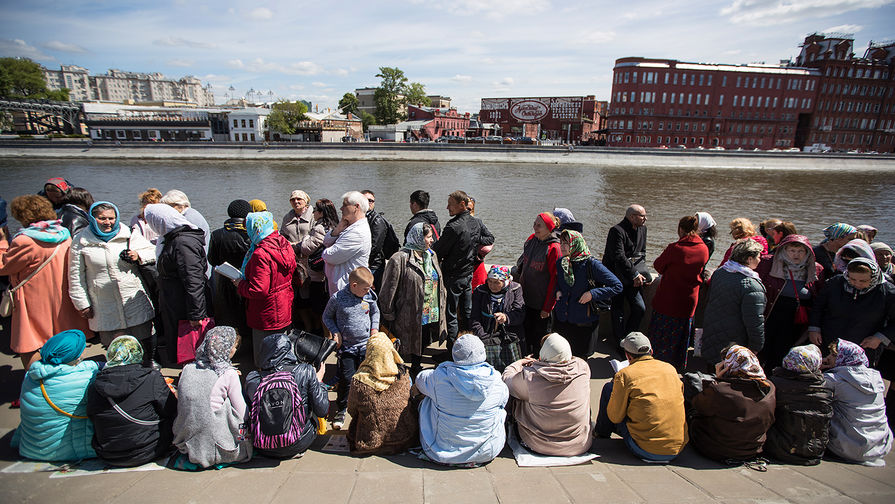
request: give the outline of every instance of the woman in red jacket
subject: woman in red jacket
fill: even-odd
[[[543,337],[551,331],[550,315],[556,302],[555,294],[556,290],[557,261],[562,256],[558,231],[559,220],[549,212],[543,212],[534,219],[533,234],[526,240],[522,253],[518,259],[513,274],[522,287],[525,304],[525,342],[524,355],[537,354]]]
[[[702,273],[709,256],[708,249],[698,234],[698,218],[694,215],[681,218],[678,227],[679,241],[669,244],[663,252],[654,262],[654,268],[662,277],[652,302],[652,316],[647,334],[654,351],[654,357],[674,365],[680,371],[685,367],[688,347],[693,325],[693,319],[698,299],[699,286],[703,283]]]
[[[260,367],[260,350],[264,337],[270,334],[284,332],[292,323],[291,319],[293,298],[292,277],[297,265],[294,252],[289,242],[275,230],[271,212],[264,211],[249,213],[246,218],[246,228],[251,244],[242,265],[243,279],[236,282],[238,294],[247,300],[246,307],[247,323],[252,329],[254,360],[256,367]]]

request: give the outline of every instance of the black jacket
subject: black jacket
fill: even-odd
[[[487,345],[496,345],[504,341],[508,342],[525,340],[524,331],[525,306],[523,298],[522,286],[515,282],[509,282],[499,312],[506,313],[508,320],[506,324],[496,327],[492,309],[491,292],[486,283],[477,287],[472,293],[472,307],[470,319],[470,329]]]
[[[833,259],[830,253],[826,249],[823,244],[817,244],[813,249],[816,263],[823,266],[826,278],[828,279],[833,276],[836,272],[835,268],[833,266]]]
[[[366,213],[366,217],[370,227],[371,233],[371,249],[368,263],[371,270],[378,270],[383,268],[386,259],[391,257],[400,247],[400,243],[391,224],[379,213],[371,210]]]
[[[620,223],[610,229],[608,233],[602,262],[622,283],[626,288],[631,286],[634,279],[638,273],[643,273],[646,268],[645,254],[647,230],[645,225],[635,229],[628,219],[623,219]]]
[[[477,250],[480,246],[494,244],[494,238],[480,220],[474,217],[468,211],[457,215],[448,221],[439,240],[432,246],[439,258],[443,273],[447,279],[458,279],[472,275],[475,268],[480,261],[477,255]]]
[[[306,363],[298,363],[290,337],[285,334],[274,334],[266,337],[262,343],[261,352],[261,371],[252,371],[247,375],[244,392],[248,409],[247,416],[250,416],[255,394],[263,376],[295,366],[292,373],[302,401],[306,423],[303,427],[298,441],[291,446],[273,450],[255,449],[261,454],[275,458],[290,458],[307,450],[317,437],[318,417],[326,417],[329,407],[328,392],[318,380],[314,368]]]
[[[226,221],[223,227],[212,232],[209,245],[208,262],[213,266],[217,266],[226,262],[239,269],[250,246],[250,242],[244,227],[245,219],[239,218],[231,218]],[[246,322],[246,313],[245,300],[238,295],[236,288],[231,282],[219,277],[214,283],[213,303],[216,325],[228,325],[234,327],[243,335],[250,334],[250,329]],[[240,225],[242,229],[235,227]]]
[[[708,249],[709,255],[710,259],[715,249],[715,238],[711,237],[704,233],[700,235],[700,236]]]
[[[93,447],[99,457],[111,465],[124,467],[137,466],[150,462],[165,454],[172,442],[172,425],[177,412],[177,400],[159,372],[138,363],[104,368],[97,376],[87,392],[87,414],[94,425]],[[135,419],[145,421],[160,421],[155,425],[140,425],[125,418],[109,403],[110,398],[126,413]]]
[[[72,238],[80,231],[89,226],[89,221],[88,214],[81,208],[75,205],[69,204],[63,204],[58,213],[58,217],[62,220],[62,226],[66,228],[70,231]]]
[[[211,315],[207,303],[212,299],[208,280],[205,275],[207,264],[204,246],[204,231],[184,225],[164,235],[164,245],[157,261],[160,289],[160,309],[169,345],[176,346],[177,328],[179,320],[201,320]],[[169,356],[175,355],[176,348],[168,348]]]
[[[770,380],[776,386],[776,399],[775,422],[768,432],[764,448],[765,453],[784,463],[804,465],[815,465],[819,464],[827,445],[830,425],[833,413],[832,401],[833,389],[826,385],[822,374],[798,373],[780,367],[776,367]]]
[[[406,244],[406,237],[412,227],[418,223],[427,223],[433,226],[435,231],[435,237],[436,241],[441,237],[441,227],[438,220],[437,214],[432,210],[427,208],[419,211],[411,218],[405,228],[403,238],[403,243]]]

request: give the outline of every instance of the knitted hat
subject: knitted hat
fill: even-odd
[[[550,333],[545,339],[541,347],[539,354],[540,360],[553,363],[559,363],[568,361],[572,359],[572,353],[570,345],[568,341],[558,333]]]
[[[631,332],[621,341],[621,347],[631,355],[643,355],[650,354],[652,351],[651,344],[648,338],[641,332]]]
[[[486,361],[485,347],[481,339],[477,336],[473,334],[465,334],[458,337],[453,346],[452,355],[454,363],[463,366],[478,364]]]
[[[228,207],[227,211],[229,218],[245,218],[252,210],[251,206],[246,200],[238,199],[231,202]]]

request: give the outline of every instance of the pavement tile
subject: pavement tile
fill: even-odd
[[[433,463],[421,460],[415,456],[400,454],[402,455],[375,456],[364,457],[359,459],[358,472],[378,472],[405,471],[409,469],[423,469],[432,467],[437,465]]]
[[[454,469],[449,471],[423,471],[424,499],[425,504],[485,504],[498,502],[498,498],[492,483],[492,476],[484,469],[462,470]]]
[[[240,467],[233,467],[219,471],[211,483],[205,487],[199,496],[194,497],[194,501],[198,503],[247,502],[254,504],[262,504],[270,502],[290,475],[287,469],[278,467],[266,468],[244,469]]]
[[[890,456],[890,463],[883,467],[874,467],[851,464],[846,464],[842,463],[841,466],[845,469],[886,484],[893,487],[895,491],[895,464],[893,464]]]
[[[701,470],[683,467],[669,467],[670,470],[701,489],[717,499],[731,499],[749,495],[750,498],[769,499],[777,498],[779,496],[735,469]]]
[[[156,504],[160,502],[188,502],[201,497],[204,493],[204,489],[214,481],[218,471],[188,472],[168,470],[145,473],[145,477],[137,481],[118,496],[116,500],[130,504]],[[79,478],[87,484],[94,483],[101,483],[106,474],[99,476],[87,476]],[[90,501],[95,500],[107,487],[103,486],[102,490],[98,490]],[[239,471],[234,468],[228,468],[221,471]],[[70,502],[80,502],[73,498]],[[58,498],[58,494],[54,496],[54,500]]]
[[[308,450],[303,457],[295,462],[295,471],[310,472],[343,473],[355,473],[361,463],[362,459],[350,456],[346,453],[334,453]]]
[[[298,502],[335,504],[343,504],[347,503],[355,484],[356,475],[339,474],[332,477],[316,473],[301,471],[293,471],[278,489],[271,500],[271,504],[294,504]],[[224,500],[223,502],[238,502],[236,501]]]
[[[611,466],[614,474],[616,475],[646,501],[652,503],[676,503],[683,502],[694,503],[715,501],[709,495],[676,473],[668,466],[653,465],[640,462],[640,465],[615,465]]]
[[[491,473],[499,500],[505,503],[520,503],[535,502],[539,504],[568,503],[572,502],[570,496],[567,495],[562,486],[549,470],[543,470],[543,468],[520,468],[514,472],[499,472]]]
[[[895,497],[895,489],[890,485],[850,470],[851,465],[832,461],[822,461],[820,465],[807,467],[801,466],[790,466],[792,470],[831,487],[848,496],[860,500],[859,495],[874,494],[885,494]]]
[[[743,476],[759,484],[765,488],[795,503],[816,504],[819,499],[832,499],[844,497],[838,490],[794,470],[792,466],[780,465],[768,465],[768,471],[763,473],[744,468],[735,469]]]
[[[572,472],[561,472],[553,472],[556,479],[575,503],[591,503],[598,502],[602,504],[631,504],[645,502],[642,498],[610,471]]]
[[[95,502],[99,494],[107,499],[112,500],[125,492],[148,474],[148,471],[140,473],[128,473],[106,474],[65,478],[49,478],[50,473],[10,474],[3,474],[0,484],[3,493],[2,502],[16,503],[32,502],[36,503],[59,502],[62,495],[66,502]]]
[[[539,468],[522,468],[518,467],[513,456],[511,451],[506,447],[499,456],[486,465],[484,466],[488,472],[494,473],[515,472],[521,469],[529,470]]]
[[[420,503],[424,502],[423,487],[423,475],[421,470],[408,470],[400,472],[368,473],[359,473],[349,499],[348,503],[365,504],[394,504],[399,501],[403,504]]]

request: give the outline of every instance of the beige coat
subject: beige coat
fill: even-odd
[[[296,255],[297,269],[292,279],[296,282],[304,282],[309,276],[309,270],[307,260],[308,254],[303,253],[301,244],[307,238],[314,226],[313,210],[312,206],[308,206],[300,216],[297,216],[294,209],[289,211],[283,218],[279,231],[279,233],[289,241],[293,246]],[[307,298],[308,294],[308,290],[307,286],[302,286],[302,297]]]
[[[401,353],[405,356],[409,354],[421,355],[423,349],[422,336],[422,315],[424,291],[424,275],[421,261],[406,249],[401,249],[388,260],[385,267],[378,302],[382,321],[395,337],[401,339]],[[447,294],[437,256],[433,253],[432,260],[439,279],[439,321],[438,340],[443,342],[447,335],[446,314],[446,304]]]
[[[52,261],[15,293],[15,309],[12,316],[11,347],[16,353],[27,353],[40,349],[50,337],[65,330],[74,329],[89,331],[87,321],[80,316],[68,295],[69,287],[68,272],[70,240],[58,244],[59,249]],[[56,244],[37,241],[25,235],[18,235],[10,243],[4,240],[0,241],[0,275],[8,275],[11,286],[16,286],[52,254]]]
[[[327,231],[321,224],[316,224],[303,239],[300,244],[300,253],[301,257],[300,264],[303,264],[306,272],[311,281],[318,282],[322,282],[326,280],[324,271],[313,271],[308,266],[308,259],[319,247],[323,245],[323,241]]]
[[[136,251],[143,263],[155,262],[155,247],[139,233],[134,233],[126,226],[122,225],[117,235],[107,242],[98,238],[89,228],[85,228],[74,237],[71,247],[69,267],[69,294],[76,309],[81,310],[92,306],[94,314],[89,320],[89,326],[94,331],[113,331],[135,326],[154,318],[154,309],[138,275],[137,266],[120,259],[120,253],[128,248],[128,239],[130,239],[130,249]]]
[[[584,360],[574,357],[571,361],[555,364],[537,360],[524,368],[519,360],[504,369],[502,377],[514,400],[512,409],[522,441],[532,449],[541,454],[555,456],[577,456],[587,451],[591,444],[590,389],[590,368]]]

